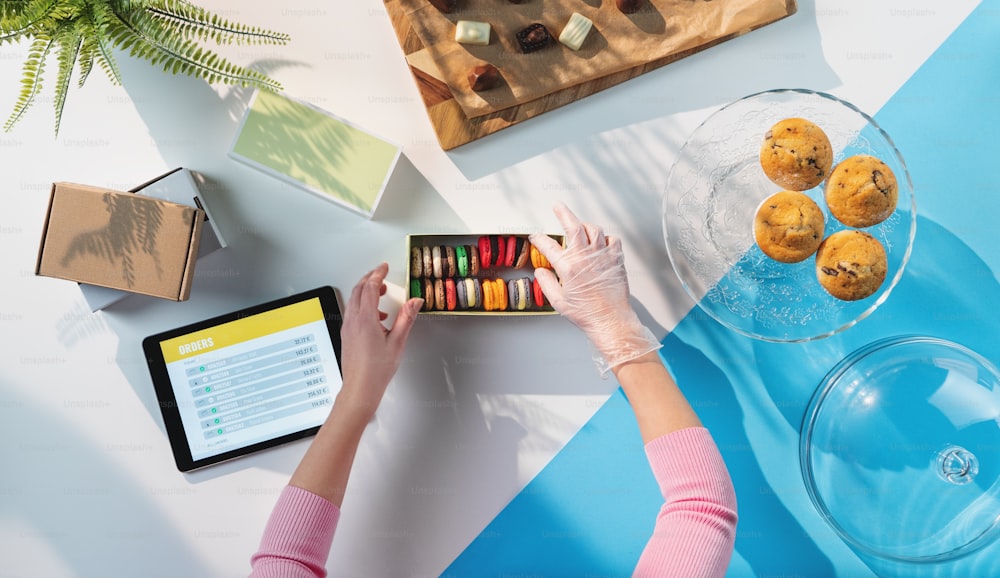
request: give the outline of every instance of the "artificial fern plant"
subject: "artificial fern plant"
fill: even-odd
[[[12,114],[3,127],[9,132],[35,101],[41,91],[45,67],[50,57],[55,55],[58,66],[54,87],[55,131],[57,135],[74,67],[78,64],[77,85],[82,87],[96,63],[116,86],[121,84],[121,77],[114,53],[116,49],[146,60],[172,73],[182,73],[212,82],[280,90],[280,85],[265,74],[231,63],[205,47],[203,43],[285,44],[289,39],[288,35],[230,22],[184,0],[0,0],[0,46],[31,38],[27,57],[23,66],[20,92]]]

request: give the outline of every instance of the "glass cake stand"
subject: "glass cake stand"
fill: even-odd
[[[705,313],[734,331],[763,340],[785,342],[806,341],[825,337],[853,326],[884,302],[902,275],[911,253],[916,227],[916,211],[910,175],[902,158],[889,136],[872,118],[850,103],[827,94],[798,89],[782,89],[753,94],[721,108],[702,123],[682,147],[668,175],[662,210],[664,237],[671,264],[684,289]],[[765,256],[753,241],[753,218],[761,201],[782,189],[767,178],[759,164],[759,151],[765,134],[777,121],[790,117],[805,117],[820,126],[829,137],[834,153],[834,164],[854,154],[872,154],[886,163],[897,177],[899,193],[896,211],[880,224],[864,229],[882,242],[888,257],[888,275],[876,294],[858,301],[839,301],[825,292],[816,279],[814,257],[795,264],[779,263]],[[829,214],[821,186],[805,191],[824,211],[827,236],[845,227]]]

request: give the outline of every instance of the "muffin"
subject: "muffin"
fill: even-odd
[[[822,241],[824,229],[824,216],[819,206],[804,193],[795,191],[782,191],[767,198],[758,208],[754,221],[754,234],[756,243],[767,256],[784,263],[794,263],[802,261],[814,254]]]
[[[787,118],[776,123],[765,135],[760,151],[760,164],[768,178],[778,185],[788,190],[801,191],[817,186],[828,176],[833,160],[832,146],[825,132],[815,124],[803,118]]]
[[[883,282],[887,273],[887,257],[883,245],[869,233],[853,229],[840,231],[829,236],[819,246],[816,257],[816,275],[823,288],[835,298],[847,301],[856,301],[870,296],[876,292]]]
[[[894,173],[884,162],[875,157],[861,154],[849,157],[836,165],[830,175],[825,188],[825,196],[826,202],[833,216],[846,225],[852,227],[868,227],[882,222],[892,214],[898,202],[898,185]]]

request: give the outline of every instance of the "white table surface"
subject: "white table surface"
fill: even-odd
[[[289,33],[294,40],[285,47],[227,47],[223,52],[242,64],[259,63],[289,92],[402,144],[405,153],[372,222],[280,183],[225,157],[250,92],[163,74],[144,62],[120,56],[124,87],[113,87],[96,69],[83,89],[71,89],[59,137],[53,138],[50,90],[11,133],[0,135],[3,208],[0,217],[0,576],[244,576],[273,503],[308,444],[303,441],[187,475],[175,470],[139,343],[148,334],[328,283],[347,293],[362,274],[383,259],[390,263],[390,309],[402,296],[406,233],[560,231],[548,207],[564,199],[578,214],[623,238],[634,299],[661,338],[693,305],[670,270],[662,239],[659,204],[668,169],[687,135],[713,110],[744,95],[772,88],[801,87],[830,92],[873,114],[970,12],[977,2],[802,0],[795,16],[448,153],[439,148],[381,2],[336,3],[305,0],[269,3],[216,0],[200,3],[228,18]],[[533,319],[421,319],[413,330],[406,357],[359,452],[332,556],[335,576],[437,576],[594,413],[618,384],[597,376],[585,338],[558,316]],[[199,262],[191,299],[181,304],[134,296],[103,313],[90,314],[75,283],[32,275],[50,183],[68,181],[126,189],[179,165],[200,172],[209,180],[203,190],[231,246]],[[7,115],[15,101],[26,45],[0,47],[0,114]]]

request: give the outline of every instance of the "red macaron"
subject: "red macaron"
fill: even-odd
[[[504,266],[509,268],[513,266],[518,255],[517,254],[516,237],[512,236],[508,236],[503,238],[505,241],[505,251]]]
[[[506,258],[506,248],[505,237],[497,235],[495,236],[491,236],[491,248],[495,247],[493,255],[494,259],[492,264],[497,267],[503,266]]]
[[[445,284],[446,306],[447,310],[452,311],[456,309],[457,301],[456,285],[453,278],[449,278],[445,280]]]
[[[537,278],[532,280],[532,291],[533,295],[534,303],[536,307],[542,307],[548,304],[546,300],[540,284]]]
[[[492,259],[494,252],[492,248],[496,244],[487,236],[481,236],[478,240],[479,263],[482,268],[486,269],[490,267],[492,263]]]

